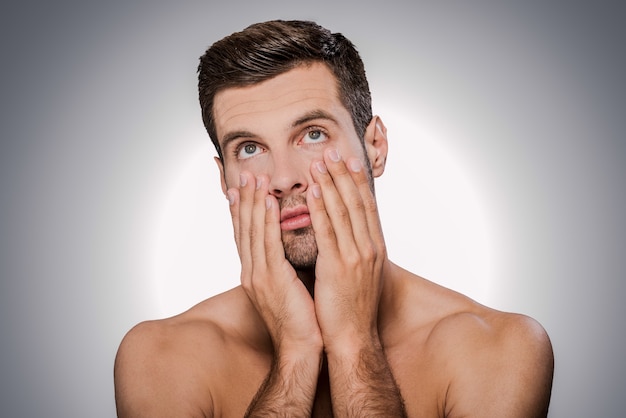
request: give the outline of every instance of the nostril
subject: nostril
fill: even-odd
[[[269,188],[276,197],[283,198],[294,193],[302,193],[302,191],[306,189],[308,181],[305,174],[299,164],[287,159],[280,159],[282,160],[273,164],[274,168],[268,170],[269,184]]]

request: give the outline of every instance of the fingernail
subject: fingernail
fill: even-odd
[[[356,172],[360,172],[362,167],[361,161],[358,159],[351,159],[349,162],[349,166],[352,171],[356,173]]]
[[[240,186],[242,187],[246,186],[247,182],[247,178],[243,173],[241,174],[240,175]]]
[[[263,181],[261,177],[257,177],[256,180],[256,190],[259,190],[261,188],[262,182]]]
[[[320,198],[321,196],[321,189],[319,185],[317,184],[312,184],[311,187],[311,191],[314,197],[316,198]]]
[[[328,155],[332,162],[339,162],[340,160],[340,156],[337,149],[331,149],[330,151],[329,149]]]
[[[266,209],[268,209],[269,210],[272,206],[272,199],[269,195],[265,197]]]
[[[323,161],[319,161],[315,163],[315,165],[318,171],[323,174],[327,172],[327,170],[326,166]]]

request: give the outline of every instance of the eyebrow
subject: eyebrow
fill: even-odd
[[[334,124],[338,124],[337,120],[329,113],[321,109],[317,109],[306,113],[291,124],[291,128],[296,128],[314,120],[327,120],[333,122]],[[220,146],[222,150],[226,149],[231,142],[241,138],[255,138],[258,136],[249,131],[241,130],[226,133],[222,139],[222,142]]]
[[[337,120],[330,114],[324,110],[318,109],[319,110],[314,110],[305,114],[292,123],[292,128],[295,128],[301,125],[309,122],[315,120],[321,119],[328,120],[336,124],[338,124]]]
[[[222,142],[220,146],[222,150],[225,150],[231,141],[232,142],[240,138],[253,138],[257,136],[249,131],[245,131],[241,130],[240,131],[236,131],[230,132],[225,134],[222,140]]]

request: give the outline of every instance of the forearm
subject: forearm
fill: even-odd
[[[352,353],[346,352],[329,354],[329,373],[334,413],[336,417],[358,417],[369,416],[406,417],[404,403],[381,346],[377,343],[359,348]]]
[[[321,352],[316,355],[302,356],[292,359],[277,356],[274,360],[270,371],[248,408],[245,417],[310,417],[315,396],[317,382],[321,365]]]

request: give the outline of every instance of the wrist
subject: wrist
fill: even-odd
[[[323,342],[321,338],[304,342],[300,341],[298,342],[282,341],[275,346],[275,358],[281,362],[291,363],[292,362],[301,362],[307,360],[313,360],[318,361],[322,356],[324,349]]]
[[[345,335],[340,338],[336,338],[332,339],[324,346],[324,350],[329,358],[343,359],[343,360],[351,358],[356,359],[364,353],[369,353],[382,352],[382,345],[377,333],[371,333],[367,335],[352,334],[354,335]]]
[[[276,350],[273,361],[272,369],[280,381],[291,382],[294,376],[300,376],[298,385],[310,386],[314,387],[321,369],[323,361],[323,347],[315,348],[308,348],[292,349],[292,346],[289,350],[285,348]],[[306,383],[309,379],[305,377],[308,376],[311,378],[310,383]]]

